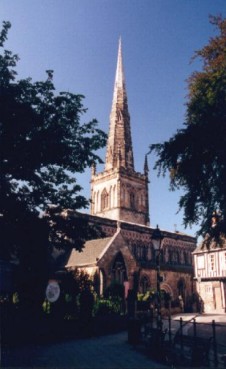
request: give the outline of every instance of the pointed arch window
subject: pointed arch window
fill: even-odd
[[[168,254],[169,256],[169,260],[168,258],[169,264],[171,264],[173,263],[173,257],[172,250],[169,250]]]
[[[176,263],[179,264],[180,264],[180,252],[178,251],[176,251]]]
[[[113,276],[113,280],[118,282],[119,283],[123,284],[124,282],[128,280],[127,275],[126,268],[123,256],[122,255],[120,251],[117,255],[113,264],[112,271]]]
[[[113,196],[112,205],[113,207],[117,206],[116,190],[116,185],[114,185],[113,189],[113,193],[112,198]]]
[[[135,209],[135,194],[132,192],[130,192],[130,207],[133,209]]]
[[[140,199],[140,207],[142,208],[144,203],[143,196],[143,194],[141,194]]]
[[[187,254],[188,253],[184,252],[184,264],[187,265],[188,263],[188,259]]]
[[[99,190],[96,195],[96,201],[95,208],[95,212],[98,212],[99,210]]]
[[[108,208],[108,203],[109,197],[107,192],[105,188],[101,194],[101,211],[102,211]]]
[[[140,281],[140,292],[144,294],[149,290],[149,288],[150,282],[148,277],[147,276],[143,276]]]
[[[112,208],[113,206],[113,202],[112,191],[112,187],[111,185],[109,192],[109,208]]]

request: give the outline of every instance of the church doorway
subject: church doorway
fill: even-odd
[[[185,294],[185,282],[183,278],[180,278],[177,284],[178,294],[179,297],[180,295],[184,302],[186,297]]]

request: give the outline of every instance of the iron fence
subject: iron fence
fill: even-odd
[[[169,318],[163,320],[163,327],[167,332],[165,340],[165,346],[168,347],[168,353],[172,352],[172,357],[177,361],[177,352],[179,356],[179,363],[182,358],[190,355],[191,364],[197,366],[208,365],[209,367],[220,368],[226,367],[226,324],[221,323],[217,323],[213,319],[211,323],[197,322],[196,317],[189,320],[184,320],[181,318],[177,320],[172,320],[170,316]],[[207,361],[204,364],[204,354]]]

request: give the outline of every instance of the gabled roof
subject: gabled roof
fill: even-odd
[[[71,253],[68,261],[65,267],[67,268],[74,267],[93,265],[96,264],[97,261],[101,256],[108,245],[111,241],[113,237],[106,237],[108,238],[104,238],[86,241],[86,242],[82,251],[78,251],[74,248]]]

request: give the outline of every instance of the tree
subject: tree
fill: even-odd
[[[158,157],[155,166],[159,174],[165,175],[168,170],[170,174],[170,190],[181,188],[185,191],[179,201],[179,209],[184,209],[184,226],[200,223],[199,235],[209,231],[212,215],[215,210],[220,210],[222,214],[221,231],[226,233],[226,111],[226,19],[211,16],[209,21],[216,26],[218,34],[210,39],[206,46],[196,52],[194,57],[199,57],[203,62],[202,70],[194,72],[188,80],[188,87],[189,91],[184,128],[179,130],[167,141],[163,143],[150,145],[150,149],[156,153]]]
[[[61,290],[60,297],[55,303],[51,305],[51,311],[57,318],[63,318],[64,320],[65,316],[72,318],[79,318],[79,302],[81,294],[88,290],[91,294],[93,283],[89,275],[84,271],[80,271],[76,269],[72,271],[65,271],[62,273],[58,273],[58,278]]]
[[[3,27],[0,33],[0,46],[2,50],[0,57],[0,180],[0,221],[1,257],[7,259],[14,253],[24,266],[24,270],[41,270],[46,260],[45,253],[48,246],[48,240],[47,221],[39,218],[41,213],[46,211],[47,207],[54,204],[57,208],[69,208],[73,210],[88,206],[89,201],[79,194],[81,188],[76,179],[76,173],[80,173],[97,162],[101,162],[100,157],[95,153],[98,149],[104,147],[106,143],[106,134],[98,128],[98,122],[94,119],[87,123],[80,123],[86,110],[83,105],[83,96],[67,92],[56,94],[53,82],[53,71],[47,71],[47,79],[43,81],[33,82],[31,78],[17,80],[16,65],[19,57],[4,48],[10,26],[10,22],[3,22]],[[49,217],[45,218],[49,221]]]
[[[32,82],[31,78],[16,81],[16,73],[14,69],[18,60],[18,56],[5,49],[0,58],[0,86],[1,90],[0,111],[0,150],[1,173],[0,212],[2,218],[6,219],[12,216],[13,209],[17,210],[21,207],[32,213],[37,214],[41,211],[45,211],[49,204],[59,205],[63,208],[78,209],[88,206],[89,201],[79,194],[81,187],[76,180],[75,174],[83,171],[97,161],[102,162],[95,152],[106,144],[106,134],[97,128],[97,122],[94,118],[91,122],[80,124],[81,118],[86,111],[82,104],[83,96],[61,91],[57,96],[52,80],[53,76],[53,71],[47,71],[47,80],[43,82]],[[0,46],[4,47],[10,23],[5,21],[0,36]]]

